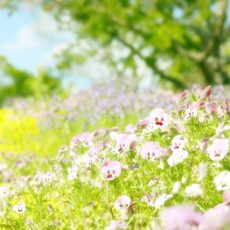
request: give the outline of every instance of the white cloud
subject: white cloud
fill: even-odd
[[[33,25],[33,31],[42,38],[51,38],[55,37],[58,32],[58,27],[57,23],[53,18],[52,16],[46,13],[42,12],[40,12],[37,17],[36,20],[36,21]]]
[[[7,36],[7,40],[3,40],[0,44],[0,53],[6,56],[9,60],[12,63],[16,66],[22,68],[27,69],[33,72],[40,66],[51,66],[55,64],[55,60],[52,54],[54,47],[60,47],[60,45],[69,42],[74,37],[69,33],[63,32],[58,30],[58,25],[54,18],[50,15],[41,11],[37,11],[29,16],[27,14],[28,21],[19,27],[18,28],[14,18],[9,18],[9,25],[15,27],[15,31],[12,37]],[[25,12],[22,11],[17,14],[17,18],[23,17]]]
[[[38,48],[42,46],[46,45],[49,40],[56,40],[59,36],[58,26],[56,21],[54,20],[52,16],[48,14],[43,12],[39,12],[34,18],[32,23],[21,28],[13,39],[7,42],[0,45],[0,49],[14,51],[20,51],[29,49],[34,48]]]
[[[16,37],[12,40],[1,45],[0,44],[0,49],[13,51],[26,50],[24,49],[38,48],[41,44],[39,40],[38,38],[37,40],[32,26],[25,26],[19,31]]]

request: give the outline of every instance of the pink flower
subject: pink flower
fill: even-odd
[[[115,153],[118,154],[134,149],[136,145],[136,139],[134,135],[122,134],[117,137],[116,142]]]
[[[201,151],[205,151],[207,148],[209,141],[209,139],[207,138],[203,139],[199,144],[199,148]]]
[[[107,140],[105,140],[101,142],[103,146],[104,149],[107,149],[111,147],[111,143]]]
[[[203,100],[199,100],[198,102],[197,100],[197,104],[198,108],[204,108],[205,107],[205,103],[207,103]]]
[[[184,132],[185,130],[184,124],[180,121],[178,120],[174,120],[173,123],[174,127],[180,132]]]
[[[106,132],[106,130],[104,129],[99,129],[95,130],[92,134],[92,135],[94,138],[97,137],[103,136]]]
[[[187,99],[189,95],[189,94],[188,90],[186,90],[182,92],[180,96],[181,101],[183,99]]]
[[[212,90],[211,86],[208,86],[202,90],[200,96],[201,98],[205,98],[210,97],[211,93],[212,95]]]
[[[215,103],[209,103],[211,104],[207,104],[205,107],[205,111],[210,114],[211,113],[217,113],[218,111],[218,105]]]
[[[160,158],[165,155],[165,152],[167,152],[163,149],[157,144],[153,142],[148,142],[144,144],[140,150],[140,154],[143,159],[154,160]]]
[[[193,103],[193,105],[192,103],[188,109],[186,109],[185,114],[185,119],[187,120],[191,118],[192,117],[197,117],[198,113],[198,107],[196,103]]]
[[[207,150],[208,153],[210,157],[213,161],[219,161],[223,159],[227,154],[229,150],[229,140],[227,139],[216,139],[212,142],[214,143],[208,147]]]
[[[116,161],[112,161],[110,162],[106,162],[104,166],[101,168],[101,172],[105,175],[106,179],[110,181],[111,180],[113,180],[121,174],[121,168],[122,168],[120,163]]]
[[[209,210],[204,214],[204,218],[200,226],[200,229],[203,230],[219,230],[224,228],[225,227],[229,226],[230,222],[230,208],[223,204],[220,204]]]
[[[166,131],[169,123],[169,116],[165,113],[163,109],[159,108],[155,108],[150,114],[149,119],[149,123],[147,127],[149,131],[151,131],[159,129],[163,131]]]
[[[167,208],[161,213],[160,218],[165,230],[179,230],[194,229],[198,229],[199,226],[203,218],[202,214],[198,212],[194,211],[193,207],[187,206],[172,206],[168,208]]]
[[[228,206],[230,206],[230,190],[228,191],[224,191],[223,195],[224,203]]]
[[[87,147],[89,146],[91,141],[91,137],[90,133],[83,133],[74,137],[73,138],[71,142],[71,147],[74,148],[79,144],[85,146],[83,147]]]
[[[230,113],[230,99],[225,99],[225,102],[223,106],[223,110],[228,113]]]
[[[89,152],[88,150],[89,155],[98,155],[103,149],[104,148],[103,143],[98,143],[100,144],[90,147]]]
[[[180,135],[178,135],[174,137],[172,141],[171,149],[172,151],[183,150],[184,147],[188,141],[188,140]]]
[[[146,119],[140,120],[137,124],[137,128],[143,128],[147,126],[149,122],[149,118],[144,118]]]

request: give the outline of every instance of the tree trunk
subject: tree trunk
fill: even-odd
[[[155,63],[155,58],[149,58],[151,57],[143,59],[148,67],[152,70],[152,71],[160,76],[161,80],[164,80],[169,82],[176,88],[182,90],[186,88],[186,84],[182,83],[184,82],[180,80],[169,75],[163,71],[158,68]]]
[[[215,82],[214,75],[210,68],[207,64],[207,63],[203,61],[199,63],[198,64],[200,69],[204,77],[205,81],[205,82],[207,85],[211,85],[215,84]]]

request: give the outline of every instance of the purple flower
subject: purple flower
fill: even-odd
[[[80,145],[87,147],[89,146],[91,141],[91,137],[90,133],[86,133],[88,132],[84,133],[78,135],[74,137],[73,138],[71,142],[71,145],[73,148],[79,144]]]
[[[121,174],[121,168],[122,168],[120,163],[116,161],[112,161],[110,162],[106,162],[104,166],[101,168],[101,172],[102,172],[108,181],[113,180]]]
[[[203,219],[203,217],[201,213],[194,211],[193,207],[187,206],[172,206],[167,208],[161,213],[160,218],[165,230],[177,230],[194,229],[198,229],[199,226]]]
[[[200,96],[200,98],[205,98],[210,97],[211,93],[212,95],[212,90],[211,86],[208,86],[202,90]]]
[[[183,150],[184,147],[188,141],[187,139],[180,135],[178,135],[174,137],[172,141],[171,150],[174,151]]]
[[[224,203],[228,206],[230,206],[230,190],[228,191],[224,191],[223,195]]]
[[[218,111],[218,105],[215,103],[209,103],[211,104],[207,104],[205,107],[205,111],[210,114],[213,113],[217,113]]]
[[[139,152],[140,152],[140,154],[143,159],[154,160],[160,158],[165,155],[165,150],[163,149],[157,144],[153,142],[149,142],[145,143],[142,147]]]
[[[128,151],[135,148],[136,144],[136,140],[135,135],[121,134],[122,135],[118,135],[117,139],[116,137],[116,142],[115,153],[118,154]]]
[[[164,110],[160,108],[155,108],[150,114],[149,119],[149,123],[147,128],[151,131],[159,129],[162,131],[166,131],[170,120],[168,115],[164,112]]]
[[[227,139],[215,139],[212,144],[208,147],[207,151],[210,157],[213,161],[219,161],[223,159],[227,154],[229,150],[229,140]]]
[[[137,128],[143,128],[147,126],[149,122],[149,118],[147,118],[140,120],[137,124]]]
[[[193,105],[192,103],[188,109],[186,109],[185,114],[185,119],[187,120],[191,118],[192,117],[197,117],[198,113],[198,107],[197,103],[193,103]]]
[[[218,230],[222,229],[230,224],[230,208],[227,206],[223,204],[220,204],[209,210],[204,214],[204,218],[200,226],[200,229],[203,230]]]

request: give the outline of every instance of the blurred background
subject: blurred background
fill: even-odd
[[[117,0],[0,0],[0,103],[4,104],[13,98],[25,98],[29,97],[38,98],[54,95],[65,96],[71,92],[86,89],[99,82],[113,82],[117,80],[126,84],[135,85],[136,89],[144,91],[153,91],[159,87],[179,91],[197,84],[202,86],[211,85],[229,85],[230,78],[230,5],[228,0]]]

